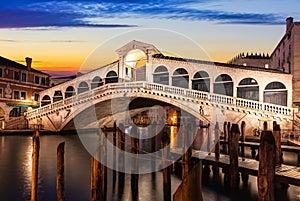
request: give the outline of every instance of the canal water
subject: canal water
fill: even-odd
[[[49,135],[40,137],[41,147],[39,165],[38,188],[38,201],[50,201],[57,200],[56,195],[56,150],[59,143],[65,141],[65,188],[66,200],[71,201],[86,201],[90,200],[90,173],[91,157],[81,143],[79,137],[75,134],[69,134],[67,135]],[[0,201],[21,201],[30,200],[31,184],[31,168],[32,140],[31,136],[0,136]],[[145,201],[157,201],[162,200],[163,196],[162,179],[162,174],[160,171],[153,174],[144,174],[139,176],[139,185],[138,200]],[[218,180],[210,176],[203,186],[203,195],[204,201],[231,201],[224,187],[228,185],[223,183],[223,179],[222,175]],[[130,175],[125,175],[125,184],[120,186],[116,185],[114,186],[112,180],[112,171],[108,170],[108,191],[107,200],[112,201],[131,201],[132,197],[130,187]],[[257,201],[256,178],[250,176],[248,184],[240,186],[240,190],[238,193],[243,201]],[[292,201],[300,201],[300,187],[290,186],[288,193],[287,200]],[[175,192],[181,181],[177,176],[172,175],[172,193]],[[285,156],[291,164],[294,162],[294,155]]]

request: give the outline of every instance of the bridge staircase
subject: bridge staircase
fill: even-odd
[[[294,115],[293,125],[293,129],[296,130],[300,130],[300,112],[296,112]]]
[[[23,116],[19,116],[21,117],[15,117],[8,120],[5,124],[5,129],[8,130],[9,130],[26,129],[28,126],[26,118]]]

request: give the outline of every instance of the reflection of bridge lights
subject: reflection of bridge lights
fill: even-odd
[[[171,126],[170,129],[170,147],[171,149],[176,148],[176,140],[175,142],[177,133],[177,127],[175,126]]]
[[[171,125],[177,125],[177,114],[176,110],[169,110],[169,119],[168,124]]]

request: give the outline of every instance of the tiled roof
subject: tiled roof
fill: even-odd
[[[275,69],[266,68],[260,67],[250,66],[246,66],[234,64],[225,63],[208,61],[192,59],[176,57],[168,56],[166,56],[162,54],[157,54],[153,55],[153,58],[163,59],[172,60],[178,61],[195,63],[202,64],[212,65],[224,67],[237,68],[249,70],[261,71],[278,73],[287,74],[289,74],[288,73]]]
[[[11,67],[20,69],[25,70],[27,70],[27,66],[21,64],[14,61],[8,59],[1,56],[0,57],[0,65],[3,66]],[[49,74],[43,72],[32,68],[31,69],[30,71],[35,73],[39,73],[42,74],[50,76],[49,75]]]

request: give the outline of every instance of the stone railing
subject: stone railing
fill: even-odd
[[[256,110],[262,112],[269,112],[274,114],[278,114],[282,115],[291,116],[293,115],[293,109],[285,106],[276,105],[262,102],[244,99],[228,96],[193,90],[183,88],[140,81],[140,82],[115,83],[104,85],[100,87],[76,95],[39,108],[26,113],[27,118],[46,112],[62,107],[69,107],[73,104],[74,105],[80,104],[92,98],[100,97],[106,94],[119,93],[124,92],[124,89],[142,92],[145,92],[146,90],[150,90],[159,94],[170,95],[177,98],[181,98],[184,97],[192,99],[208,101],[212,103],[215,103],[234,106],[243,109],[249,109]]]

